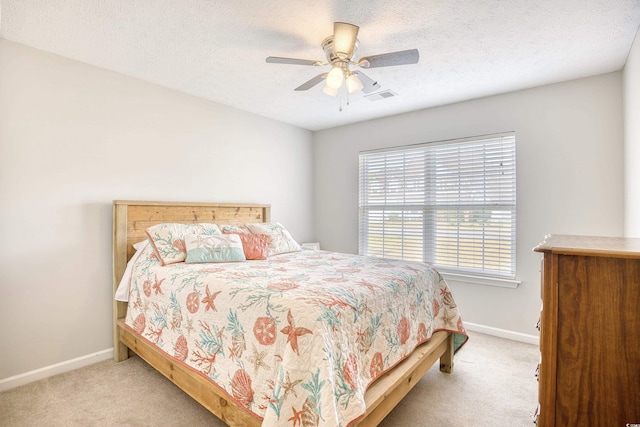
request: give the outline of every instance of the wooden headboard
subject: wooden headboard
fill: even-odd
[[[152,225],[169,222],[174,223],[195,223],[240,224],[270,221],[270,205],[264,204],[199,203],[191,202],[118,201],[113,201],[113,296],[126,269],[127,262],[133,255],[135,251],[132,245],[147,238],[145,230]],[[126,315],[126,303],[114,301],[114,324]],[[118,330],[114,326],[114,334]],[[116,335],[114,342],[118,340]]]

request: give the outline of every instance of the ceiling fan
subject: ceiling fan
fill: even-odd
[[[267,63],[291,64],[298,65],[321,66],[332,65],[330,71],[319,74],[296,88],[295,91],[306,91],[325,80],[323,91],[327,95],[336,96],[344,82],[347,94],[353,94],[362,90],[365,93],[370,93],[380,88],[378,82],[370,78],[359,70],[351,71],[349,66],[357,66],[365,69],[418,63],[419,53],[417,49],[399,51],[364,57],[356,61],[353,59],[355,50],[360,46],[357,38],[359,27],[352,24],[341,22],[334,22],[334,29],[333,34],[325,38],[321,45],[326,57],[326,62],[322,61],[270,56],[265,59]]]

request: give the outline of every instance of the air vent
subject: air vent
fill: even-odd
[[[397,96],[398,95],[394,92],[390,90],[386,90],[368,95],[364,97],[372,101],[377,101]]]

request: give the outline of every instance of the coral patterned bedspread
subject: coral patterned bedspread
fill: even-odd
[[[133,262],[126,325],[173,358],[189,366],[198,373],[209,378],[239,405],[262,419],[265,426],[345,426],[365,413],[364,394],[368,386],[381,374],[395,365],[438,330],[454,331],[465,341],[465,329],[451,292],[439,274],[425,264],[365,257],[324,251],[308,250],[274,256],[267,260],[217,264],[175,264],[162,267],[148,245]]]

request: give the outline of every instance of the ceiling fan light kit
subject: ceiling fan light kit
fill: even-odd
[[[338,92],[338,88],[333,88],[326,84],[325,84],[322,91],[325,94],[334,97],[336,97]]]
[[[353,94],[358,92],[362,90],[364,87],[362,83],[358,77],[354,74],[350,73],[346,80],[346,84],[347,90],[349,94]]]
[[[322,92],[335,97],[344,85],[348,96],[362,91],[367,94],[379,89],[380,85],[360,71],[353,71],[349,70],[350,65],[368,69],[381,67],[414,64],[419,61],[419,53],[417,49],[404,50],[360,58],[357,62],[353,60],[354,53],[359,45],[358,37],[359,27],[352,24],[341,22],[334,22],[334,29],[333,34],[325,38],[321,45],[326,57],[326,62],[314,60],[280,57],[267,57],[265,62],[272,63],[319,66],[332,65],[331,70],[314,77],[296,88],[295,91],[305,91],[315,86],[324,80],[325,82]]]
[[[344,72],[342,68],[338,66],[334,66],[328,74],[326,80],[325,84],[331,88],[335,89],[339,89],[343,83],[344,77]]]

